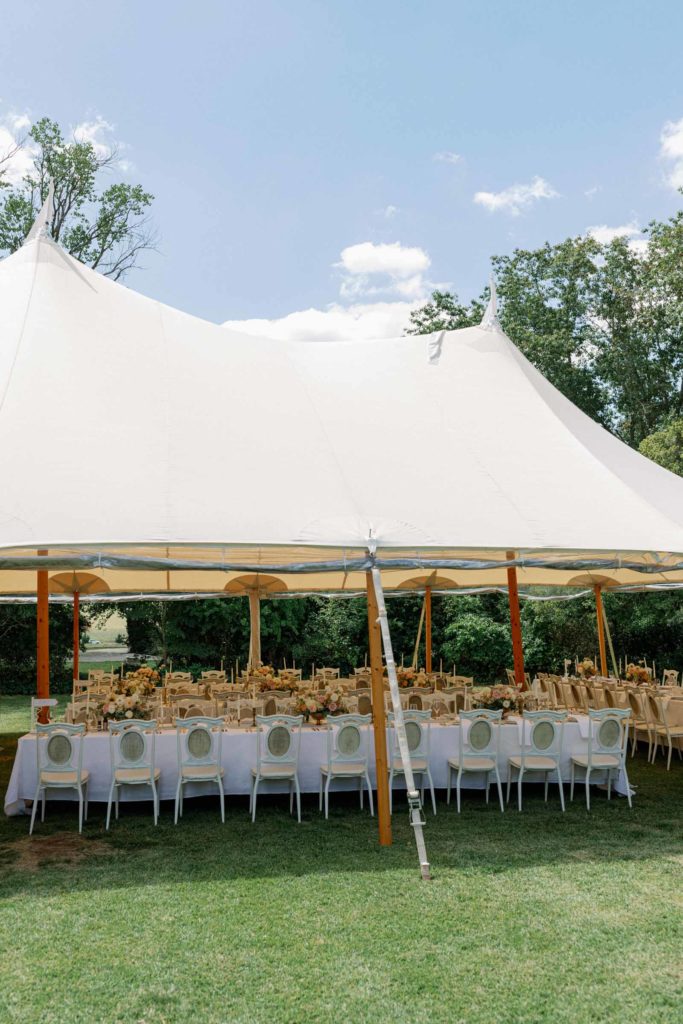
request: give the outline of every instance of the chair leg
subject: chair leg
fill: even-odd
[[[612,778],[612,771],[608,768],[607,777],[607,796],[608,800],[611,800]]]
[[[174,824],[177,825],[179,816],[180,796],[182,785],[182,777],[179,775],[176,792],[175,802],[174,819]]]
[[[557,777],[562,811],[565,812],[565,805],[563,784],[560,772],[559,762],[556,769],[557,773]]]
[[[513,773],[513,766],[510,764],[508,767],[508,775],[506,791],[506,803],[509,803],[511,790],[511,786]]]
[[[489,801],[490,785],[490,772],[486,772],[486,804],[488,805]]]
[[[322,813],[323,807],[323,781],[324,777],[322,769],[320,773],[319,790],[319,812]]]
[[[370,810],[371,816],[375,817],[374,816],[373,793],[369,775],[366,771],[365,779],[367,786]]]
[[[297,812],[297,818],[299,825],[301,822],[301,798],[299,784],[298,780],[298,776],[295,775],[294,780],[296,792]]]
[[[325,809],[325,819],[328,820],[329,812],[329,792],[331,780],[331,774],[329,774],[326,781],[324,797]]]
[[[671,770],[670,769],[672,754],[673,747],[671,737],[668,737],[668,743],[669,751],[668,749],[667,767],[667,771]]]
[[[33,803],[29,832],[30,836],[33,832],[34,826],[37,809],[40,798],[40,783],[37,788]]]
[[[389,810],[391,816],[393,813],[393,776],[394,778],[393,767],[389,773]]]
[[[501,813],[504,813],[504,806],[502,785],[497,764],[495,770],[496,783],[498,792]],[[521,781],[521,775],[520,778]]]
[[[158,797],[156,784],[153,780],[151,784],[153,799],[153,817],[154,825],[156,826],[158,822]]]
[[[456,790],[457,812],[460,813],[461,811],[461,782],[462,768],[460,768],[456,780]]]
[[[570,786],[570,801],[573,801],[574,797],[575,773],[575,766],[573,760],[571,763]]]
[[[452,775],[453,769],[449,763],[447,766],[447,805],[450,805],[451,799],[451,785]]]
[[[87,782],[83,785],[84,795],[84,821],[87,822],[88,818],[88,784]]]
[[[435,794],[434,786],[432,777],[429,767],[427,770],[427,774],[431,796],[433,811],[434,815],[437,814]]]
[[[363,810],[364,798],[364,779],[362,775],[359,778],[359,795],[360,809]]]
[[[587,766],[586,770],[585,787],[586,798],[586,802],[587,810],[590,811],[590,770]]]
[[[41,815],[41,822],[44,822],[45,818],[46,806],[46,794],[47,790],[45,787],[42,791]]]
[[[544,772],[544,800],[546,803],[548,802],[549,772]]]
[[[292,814],[294,797],[293,779],[290,779],[289,788],[289,811],[290,815]]]
[[[107,810],[105,830],[109,830],[111,813],[114,796],[115,783],[112,780],[108,801]]]
[[[252,823],[256,822],[255,821],[257,800],[258,782],[259,781],[258,777],[254,777],[252,788]]]
[[[119,816],[119,809],[120,791],[120,787],[117,785],[115,785],[115,817],[118,822]]]
[[[632,803],[631,788],[625,765],[625,762],[622,766],[622,768],[626,785],[626,791],[629,808],[632,808]]]
[[[523,770],[520,766],[517,784],[518,808],[519,813],[522,811],[522,796],[523,774]]]
[[[224,825],[225,822],[225,813],[223,783],[222,778],[218,776],[217,780],[219,800],[221,815],[221,820]]]

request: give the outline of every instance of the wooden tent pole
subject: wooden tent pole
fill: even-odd
[[[601,587],[598,583],[594,587],[596,607],[597,626],[599,647],[600,665],[601,676],[605,677],[609,676],[606,648],[604,626],[604,616]]]
[[[258,590],[249,590],[249,596],[250,618],[250,639],[249,662],[251,668],[257,667],[261,662],[261,643],[260,620],[260,599]]]
[[[512,640],[514,672],[516,684],[523,689],[526,688],[523,651],[517,575],[516,567],[512,566],[507,568],[508,592]],[[514,552],[507,552],[507,560],[515,559]]]
[[[384,696],[382,654],[382,644],[379,619],[379,611],[371,573],[367,571],[366,578],[369,648],[371,676],[372,710],[375,750],[378,823],[380,845],[387,846],[392,844],[391,816],[389,809],[388,765],[387,752],[386,722]]]
[[[418,628],[417,636],[412,658],[411,667],[414,671],[418,668],[419,648],[421,640],[422,630],[425,613],[425,599],[422,604]]]
[[[72,676],[76,682],[80,677],[79,661],[80,649],[80,623],[79,619],[80,611],[80,595],[78,591],[74,591],[73,596],[73,671]]]
[[[37,696],[40,700],[49,698],[50,687],[49,674],[49,606],[48,573],[47,569],[38,569],[37,574],[37,646],[36,653],[37,675]],[[48,722],[48,708],[41,708],[37,719],[43,723]],[[46,556],[48,552],[44,550],[38,550],[38,556]]]
[[[432,672],[432,593],[431,586],[426,586],[425,591],[425,643],[426,647],[425,666],[427,674]]]

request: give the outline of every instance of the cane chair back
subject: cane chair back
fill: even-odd
[[[184,767],[216,769],[220,766],[221,756],[221,739],[223,724],[222,719],[207,716],[176,718],[177,751],[179,771]]]
[[[112,767],[114,774],[120,770],[135,769],[139,775],[151,784],[154,780],[156,729],[158,723],[154,720],[132,720],[109,721],[110,750]]]

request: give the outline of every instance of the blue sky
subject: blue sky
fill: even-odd
[[[2,1],[0,23],[0,143],[24,118],[48,114],[66,126],[84,125],[98,141],[118,140],[128,176],[155,193],[154,217],[160,237],[159,251],[126,279],[131,287],[215,322],[248,320],[252,330],[330,338],[342,334],[400,333],[409,309],[438,284],[454,288],[464,299],[478,293],[487,280],[490,255],[565,237],[594,226],[635,230],[650,218],[668,216],[683,200],[673,185],[683,178],[683,77],[680,52],[683,10],[678,2],[534,2],[412,2],[376,0],[201,0],[179,3],[60,0],[60,4]]]

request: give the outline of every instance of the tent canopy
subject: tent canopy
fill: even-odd
[[[505,585],[510,552],[522,585],[584,585],[595,576],[616,585],[683,581],[683,481],[629,448],[579,411],[538,373],[496,325],[370,342],[285,342],[243,335],[169,308],[85,268],[49,239],[39,235],[0,265],[0,593],[34,592],[39,550],[52,573],[91,572],[113,593],[239,592],[239,576],[275,576],[287,591],[363,590],[366,570],[376,558],[386,587],[403,588],[436,572],[434,588]]]

